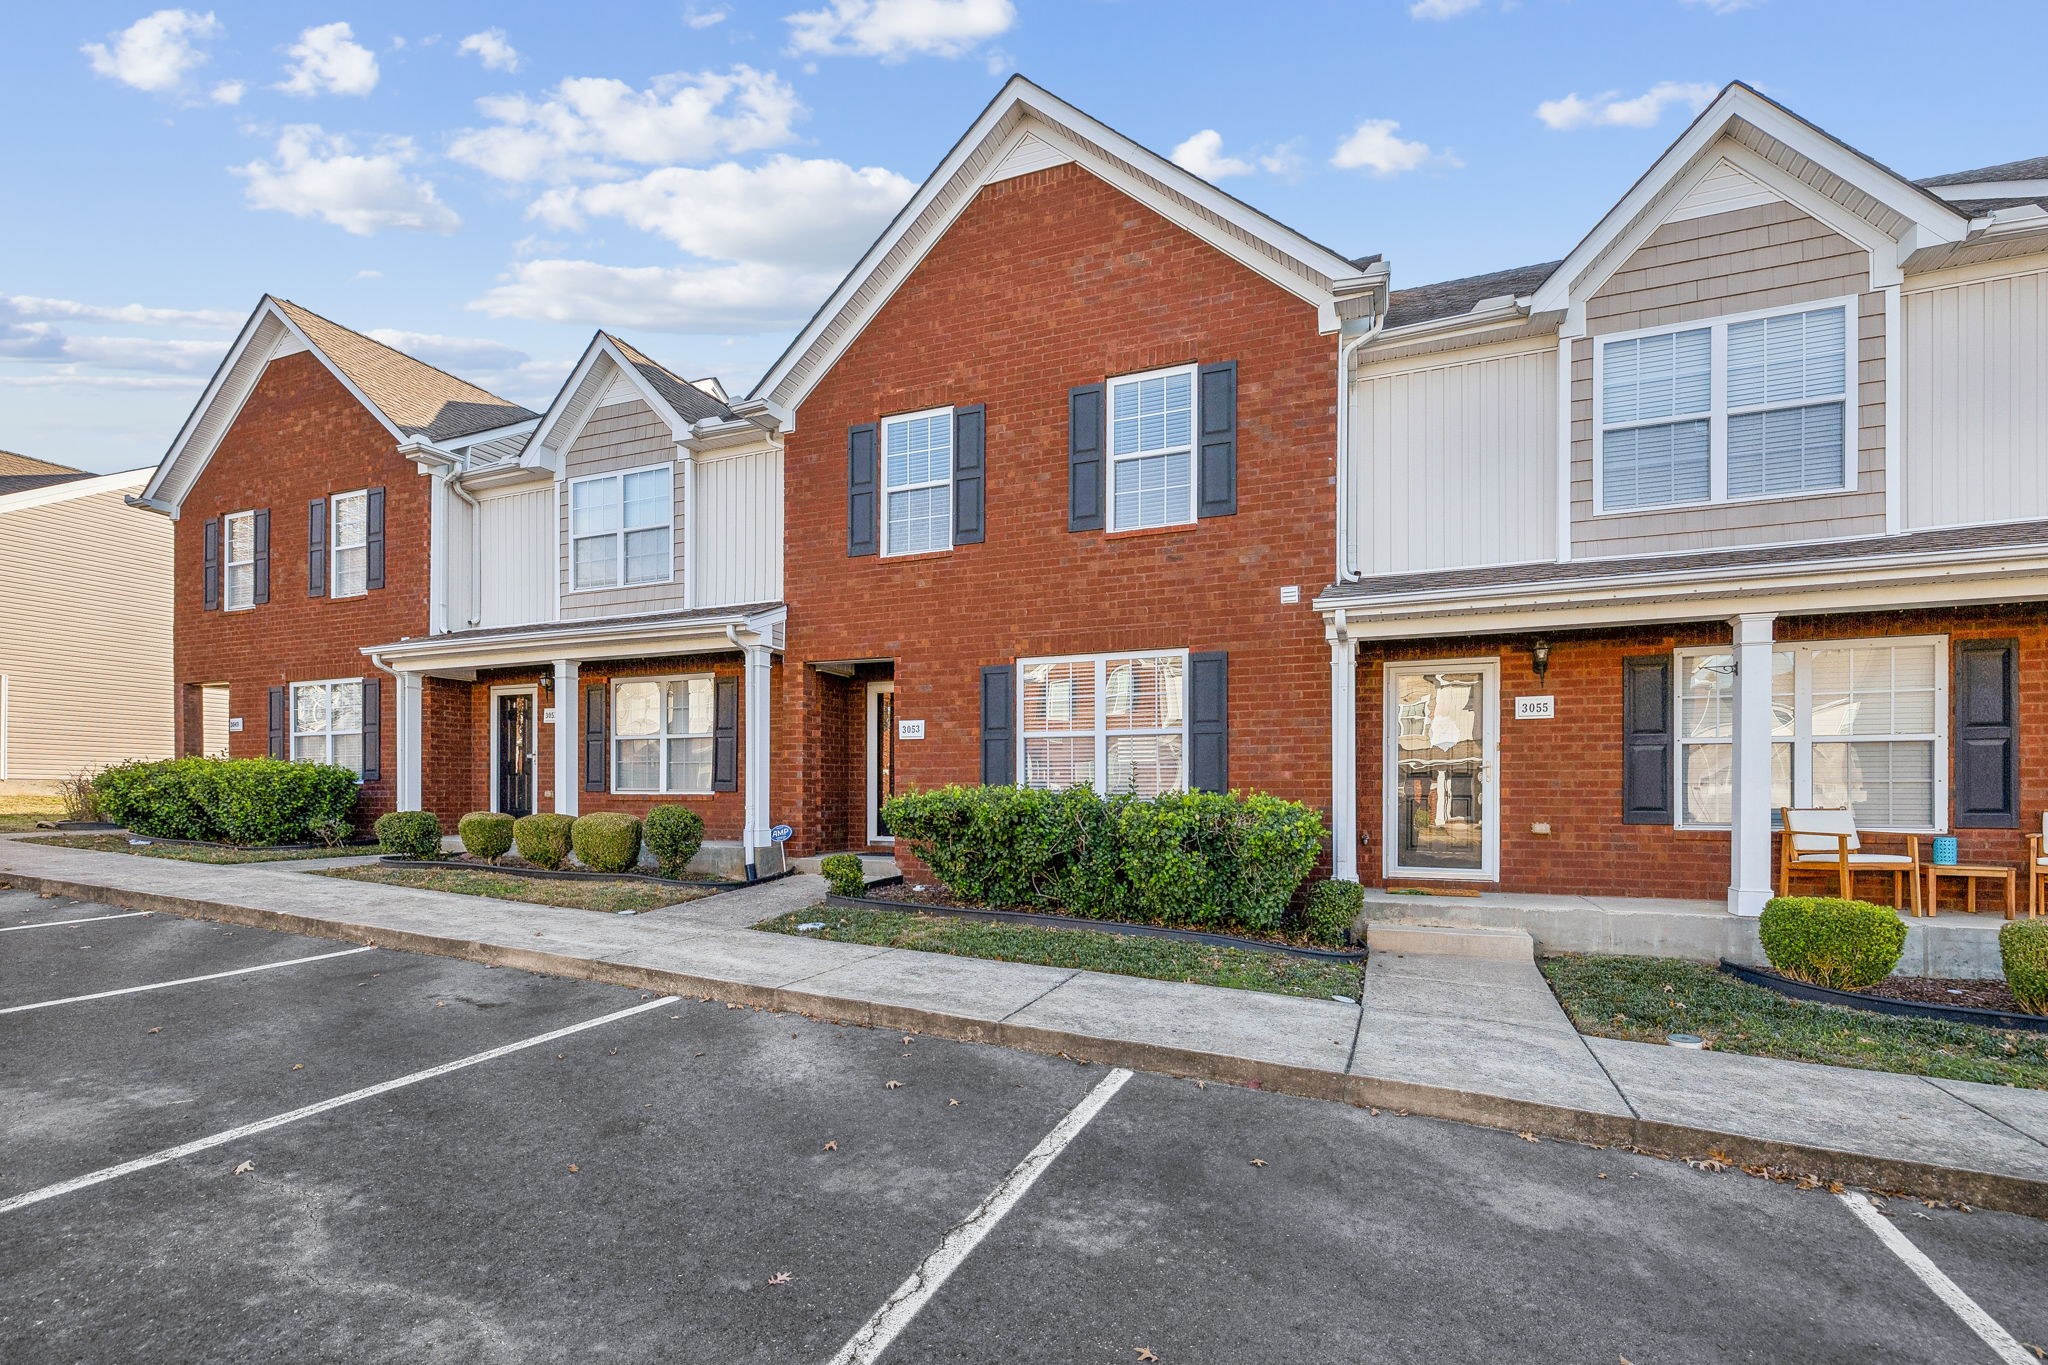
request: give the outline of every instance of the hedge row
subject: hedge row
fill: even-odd
[[[701,816],[684,806],[668,805],[653,807],[644,822],[624,813],[600,812],[580,817],[543,812],[519,818],[492,812],[472,812],[461,818],[457,829],[467,853],[492,864],[515,847],[525,861],[548,870],[560,869],[572,853],[585,868],[606,872],[627,872],[637,864],[643,839],[662,876],[681,878],[704,841],[705,829]],[[384,852],[402,858],[433,858],[441,851],[439,818],[428,811],[393,812],[379,819],[375,828]]]
[[[265,759],[188,758],[124,763],[104,769],[92,779],[93,794],[102,816],[144,837],[211,841],[245,845],[316,843],[322,830],[344,823],[357,802],[357,774],[342,766]]]

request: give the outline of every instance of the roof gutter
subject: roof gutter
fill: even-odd
[[[178,517],[178,509],[173,505],[162,500],[141,495],[130,494],[124,496],[124,503],[128,506],[166,516],[175,521]]]

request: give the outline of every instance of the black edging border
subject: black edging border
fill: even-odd
[[[1848,1008],[1888,1016],[1967,1024],[1998,1030],[2048,1033],[2048,1016],[2036,1016],[1972,1007],[1919,1002],[1838,990],[1796,981],[1775,972],[1723,959],[1719,970],[1741,980],[1799,1000]]]
[[[144,844],[202,848],[230,852],[330,852],[336,857],[363,856],[379,847],[379,841],[373,837],[354,837],[338,845],[331,846],[323,844],[244,845],[216,841],[194,840],[138,835],[124,826],[113,824],[94,824],[58,823],[52,832],[62,835],[119,834]]]
[[[704,881],[671,879],[652,874],[632,873],[609,873],[570,869],[551,870],[527,866],[508,865],[448,859],[421,859],[381,854],[378,862],[398,866],[492,872],[541,880],[629,882],[669,887],[727,891],[778,880],[791,874],[787,871],[759,877],[752,881]]]
[[[1194,930],[1028,912],[941,906],[876,897],[852,898],[829,892],[823,903],[836,908],[855,909],[883,908],[907,912],[1063,930],[1092,930],[1136,937],[1156,937],[1259,952],[1273,953],[1327,963],[1364,965],[1369,953],[1363,949],[1319,949]]]

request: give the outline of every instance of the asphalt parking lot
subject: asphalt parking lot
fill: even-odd
[[[11,1362],[252,1361],[1267,1362],[1500,1358],[1533,1361],[2019,1361],[2048,1339],[2048,1224],[1888,1200],[1879,1221],[1906,1239],[1895,1249],[1835,1195],[1630,1155],[1257,1092],[498,970],[473,964],[0,891],[0,1358]]]

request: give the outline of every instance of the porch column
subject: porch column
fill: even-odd
[[[582,700],[580,694],[578,661],[571,659],[554,660],[555,723],[554,728],[554,809],[557,814],[578,815],[581,778],[579,766],[579,746],[582,735]]]
[[[395,782],[395,810],[416,811],[423,809],[423,676],[417,672],[397,670],[394,674],[395,685],[396,721],[394,744]]]
[[[1349,633],[1344,611],[1338,610],[1325,631],[1331,650],[1331,719],[1332,769],[1331,814],[1333,879],[1358,880],[1357,739],[1356,693],[1357,683],[1357,641]]]
[[[1734,716],[1732,743],[1731,877],[1727,903],[1730,913],[1759,916],[1772,894],[1771,844],[1772,756],[1772,666],[1774,618],[1772,614],[1742,614],[1733,618]]]
[[[744,644],[743,689],[744,803],[744,853],[749,881],[757,876],[762,853],[775,847],[770,835],[771,646],[765,642]]]

